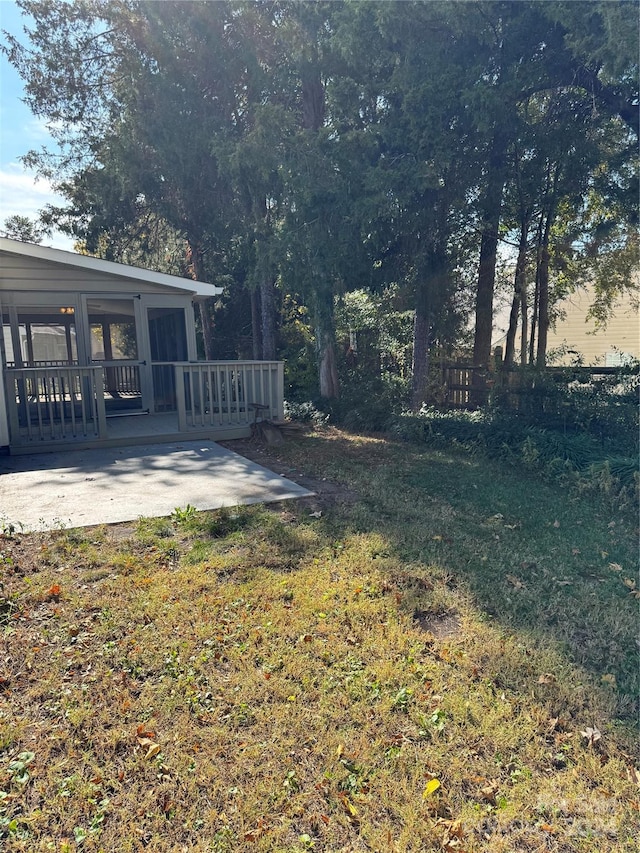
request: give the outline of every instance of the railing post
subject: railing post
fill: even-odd
[[[106,424],[106,412],[104,394],[104,384],[103,367],[98,367],[94,377],[94,391],[96,403],[96,407],[98,434],[99,438],[106,438],[107,431]],[[71,405],[74,405],[72,400]]]
[[[179,429],[180,432],[187,432],[187,427],[186,402],[185,397],[184,368],[182,365],[174,364],[176,397]],[[193,407],[193,399],[191,403]]]
[[[276,365],[276,419],[280,421],[284,420],[284,367],[283,362],[278,362]]]
[[[6,373],[7,408],[8,407],[10,430],[10,440],[16,444],[19,440],[20,435],[19,414],[19,407],[22,407],[28,417],[27,404],[25,395],[26,387],[26,381],[22,378],[14,377]]]

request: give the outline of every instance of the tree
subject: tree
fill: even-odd
[[[48,233],[46,227],[24,215],[16,214],[5,219],[3,227],[0,231],[0,235],[10,239],[37,244],[41,243],[44,237]]]

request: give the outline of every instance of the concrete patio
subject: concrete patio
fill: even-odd
[[[313,494],[293,482],[211,441],[206,440],[137,446],[0,457],[0,524],[12,523],[25,532],[123,522],[139,518],[168,516],[178,507],[192,506],[199,510],[209,510],[227,506],[270,502],[307,496]]]

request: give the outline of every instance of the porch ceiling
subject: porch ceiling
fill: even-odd
[[[141,517],[169,516],[177,506],[183,508],[188,504],[202,510],[303,497],[312,494],[300,486],[211,441],[187,441],[173,444],[153,444],[144,446],[70,451],[29,456],[11,456],[0,458],[0,521],[22,525],[25,531],[55,529],[61,527],[80,527],[131,521]]]

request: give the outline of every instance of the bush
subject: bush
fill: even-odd
[[[443,412],[424,407],[418,414],[406,413],[395,416],[390,430],[397,438],[425,443],[433,447],[456,446],[468,452],[479,452],[539,471],[555,479],[571,480],[583,490],[589,489],[606,494],[621,508],[637,502],[640,478],[638,456],[624,453],[607,455],[599,438],[585,431],[559,431],[530,425],[521,413],[505,412],[498,409],[471,412],[461,411]],[[625,436],[627,447],[629,439]]]
[[[333,422],[349,430],[369,432],[385,432],[389,430],[394,416],[406,407],[408,395],[408,383],[394,374],[387,374],[379,378],[366,378],[357,371],[353,371],[343,382],[340,400],[320,403]]]
[[[572,369],[545,371],[526,371],[516,374],[519,380],[518,387],[499,387],[492,395],[490,410],[510,418],[516,417],[528,426],[568,434],[590,434],[609,455],[631,455],[635,454],[639,426],[638,413],[638,364],[630,364],[609,375],[592,375],[587,371]]]
[[[318,409],[312,401],[298,402],[292,402],[284,400],[284,417],[288,420],[311,424],[318,426],[325,425],[330,417],[327,413]]]

